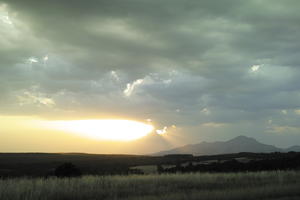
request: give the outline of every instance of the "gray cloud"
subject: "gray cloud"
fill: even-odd
[[[0,20],[0,93],[0,113],[17,115],[30,114],[45,117],[61,116],[98,117],[109,115],[143,119],[152,118],[159,127],[175,125],[184,127],[182,134],[189,130],[194,138],[205,138],[215,130],[222,135],[232,136],[242,134],[241,130],[248,134],[253,134],[264,139],[269,138],[271,130],[266,122],[272,120],[273,129],[288,134],[295,134],[298,129],[277,127],[295,127],[298,117],[294,110],[300,109],[299,53],[300,47],[297,42],[300,32],[299,1],[260,0],[242,1],[235,0],[217,1],[123,1],[119,0],[107,1],[67,1],[63,0],[39,1],[34,0],[22,1],[8,0],[1,3],[0,12],[1,18],[8,16],[12,24]],[[205,126],[205,132],[201,131],[201,125],[210,123],[227,124],[229,128],[223,129],[218,126]],[[35,58],[37,62],[29,62],[29,58]],[[257,127],[254,134],[250,125]],[[256,65],[260,67],[253,71],[251,67]],[[293,136],[295,140],[300,141],[300,136]],[[283,134],[273,142],[279,142]],[[283,114],[281,110],[287,110],[287,114]]]

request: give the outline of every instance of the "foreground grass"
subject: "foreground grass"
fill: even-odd
[[[103,177],[97,176],[85,176],[81,178],[61,179],[54,178],[46,179],[28,179],[24,178],[14,179],[0,180],[0,200],[82,200],[113,199],[132,200],[156,200],[160,199],[167,200],[181,200],[212,199],[216,200],[235,199],[253,200],[262,199],[274,199],[279,200],[300,199],[300,172],[292,171],[274,171],[272,172],[240,173],[212,174],[207,173],[185,174],[142,175],[120,176],[107,176]]]

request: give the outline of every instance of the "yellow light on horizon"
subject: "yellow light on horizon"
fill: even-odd
[[[62,131],[66,132],[75,133],[88,138],[94,139],[105,140],[109,140],[128,141],[137,139],[147,135],[155,128],[152,125],[130,120],[113,120],[108,119],[104,120],[80,120],[58,121],[49,121],[44,123],[48,128]]]

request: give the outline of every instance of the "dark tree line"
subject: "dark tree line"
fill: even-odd
[[[158,173],[189,172],[226,172],[249,171],[271,170],[282,169],[280,170],[291,169],[299,169],[299,161],[300,153],[294,152],[284,153],[280,152],[270,153],[256,153],[242,152],[244,153],[216,155],[196,156],[185,154],[180,154],[161,156],[142,156],[120,155],[104,155],[82,154],[55,154],[33,153],[0,153],[0,178],[20,177],[24,176],[29,177],[41,177],[58,176],[60,177],[77,176],[76,167],[82,175],[112,175],[143,174],[143,170],[135,168],[138,166],[151,165],[157,165],[157,169]],[[253,161],[246,163],[238,162],[235,158],[246,158]],[[216,159],[217,163],[205,164],[198,164],[211,161]],[[172,165],[175,167],[167,168],[162,166]],[[67,163],[72,163],[72,165],[64,165]]]
[[[54,172],[54,175],[58,177],[78,177],[82,175],[82,173],[80,169],[73,164],[71,163],[65,163],[61,165],[56,168]]]
[[[222,162],[216,162],[209,164],[196,164],[196,165],[191,162],[188,165],[184,166],[182,164],[178,164],[174,167],[162,169],[160,169],[160,173],[169,173],[184,172],[182,173],[189,172],[234,172],[257,171],[280,170],[300,170],[300,154],[294,154],[294,156],[274,158],[270,159],[254,160],[247,162],[239,162],[238,160],[234,159]]]

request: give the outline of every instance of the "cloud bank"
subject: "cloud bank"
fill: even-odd
[[[0,114],[5,115],[33,115],[51,119],[66,118],[83,118],[115,116],[144,120],[151,119],[159,127],[168,127],[174,124],[181,129],[187,141],[225,139],[242,134],[255,137],[264,142],[277,144],[279,146],[300,143],[299,111],[300,107],[300,62],[299,58],[300,46],[297,41],[300,36],[299,15],[300,2],[296,0],[281,1],[277,0],[259,0],[241,1],[237,0],[213,1],[181,1],[177,0],[155,1],[134,0],[88,1],[47,0],[43,1],[30,0],[24,1],[10,0],[0,2]]]

